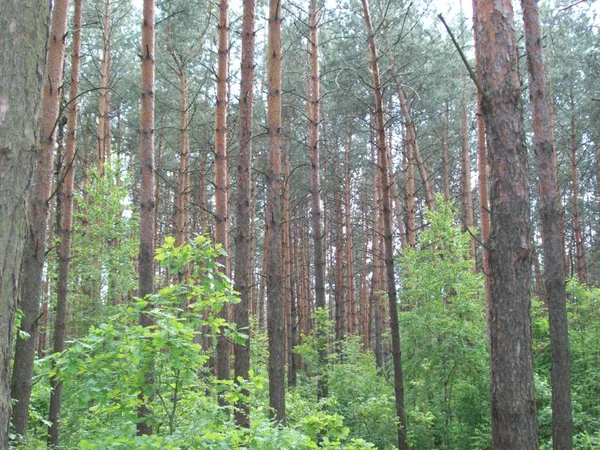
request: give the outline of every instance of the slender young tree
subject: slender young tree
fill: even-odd
[[[485,121],[482,109],[482,93],[478,88],[477,93],[477,144],[478,166],[478,177],[481,239],[482,244],[482,269],[485,279],[486,314],[489,315],[491,284],[490,286],[489,267],[489,248],[487,244],[490,236],[490,220],[489,207],[488,184],[488,161],[486,141]],[[476,76],[481,86],[481,78],[480,49],[478,43],[478,37],[476,32],[474,32]],[[473,8],[473,23],[476,27],[477,19],[477,0],[473,0],[472,4]]]
[[[321,188],[320,181],[320,135],[319,131],[320,123],[320,84],[319,61],[319,21],[317,0],[310,0],[310,33],[309,37],[310,71],[310,88],[307,100],[309,117],[308,136],[310,155],[311,211],[312,228],[315,286],[315,306],[317,310],[325,308],[325,269],[323,259],[322,224],[322,217],[320,197]],[[317,337],[319,345],[318,351],[319,363],[322,371],[319,375],[317,391],[318,398],[326,397],[328,392],[326,374],[327,356],[326,339],[323,335]],[[324,331],[321,326],[316,328],[317,333]]]
[[[255,0],[245,0],[243,1],[241,81],[239,103],[239,120],[238,143],[236,218],[237,231],[235,240],[236,244],[234,283],[234,288],[240,295],[240,302],[235,307],[235,321],[239,329],[248,334],[251,284],[249,271],[251,254],[250,212],[251,198],[251,174],[252,126],[255,40]],[[240,378],[247,380],[249,376],[250,362],[250,342],[248,338],[243,344],[235,344],[234,349],[234,368],[236,381]],[[248,406],[244,405],[236,409],[235,418],[238,425],[245,427],[249,426]]]
[[[378,57],[370,13],[367,0],[361,0],[367,34],[375,100],[375,119],[377,138],[376,144],[382,189],[383,236],[384,240],[386,287],[389,304],[390,322],[392,345],[392,355],[394,370],[394,382],[398,438],[398,449],[403,450],[408,450],[406,436],[406,418],[404,406],[404,390],[397,302],[397,295],[395,281],[392,218],[390,200],[390,189],[387,146],[383,113],[383,107],[382,94],[378,63]],[[426,177],[422,181],[427,184]],[[433,202],[429,205],[433,209]]]
[[[19,273],[26,236],[27,201],[30,195],[36,160],[39,154],[40,130],[39,126],[41,89],[44,84],[45,46],[47,34],[46,22],[48,5],[46,0],[36,0],[28,3],[27,8],[17,1],[3,2],[0,17],[0,149],[0,221],[0,448],[8,448],[9,427],[11,415],[10,380],[11,361],[13,350],[13,328],[19,289]]]
[[[282,128],[281,93],[281,27],[282,15],[281,0],[269,0],[267,71],[268,107],[267,127],[268,141],[268,154],[266,171],[267,193],[266,219],[267,259],[266,283],[268,304],[267,323],[269,342],[269,393],[271,413],[276,422],[285,423],[284,354],[285,347],[284,330],[284,307],[282,301],[281,227],[281,134]]]
[[[227,182],[227,118],[229,35],[228,31],[228,0],[220,0],[219,5],[218,30],[218,57],[215,139],[215,235],[217,243],[222,245],[223,249],[227,251],[228,247]],[[220,334],[217,339],[216,352],[216,374],[218,379],[227,380],[230,376],[230,346],[226,336]],[[229,305],[224,305],[219,314],[222,319],[229,320]],[[227,262],[227,256],[220,256],[219,261],[222,270],[226,272]],[[220,396],[220,401],[224,400]]]
[[[29,405],[33,368],[36,350],[40,299],[44,267],[49,200],[52,189],[57,122],[60,108],[60,87],[62,82],[64,59],[66,48],[65,38],[67,26],[68,0],[61,0],[54,3],[49,37],[45,84],[42,98],[41,151],[37,154],[38,162],[28,210],[27,239],[24,249],[21,276],[22,283],[20,292],[19,307],[23,314],[20,330],[30,336],[25,338],[20,332],[17,338],[12,383],[12,397],[17,401],[12,414],[16,432],[21,435],[26,434],[29,411]]]
[[[58,230],[60,241],[58,252],[59,266],[57,289],[57,302],[55,316],[54,347],[53,353],[63,352],[65,348],[67,311],[68,305],[67,300],[70,260],[73,211],[74,170],[75,157],[77,122],[77,114],[81,40],[81,32],[83,11],[82,0],[75,0],[71,65],[71,80],[69,94],[69,112],[67,126],[67,136],[64,173],[62,177],[62,184],[59,188],[60,203],[62,210],[60,214],[61,222]],[[52,388],[50,403],[50,410],[49,443],[51,447],[58,447],[60,418],[62,399],[62,383],[53,376],[50,380]]]
[[[534,148],[540,196],[540,216],[542,224],[542,237],[544,256],[544,276],[548,307],[552,358],[551,369],[552,395],[552,426],[553,448],[557,450],[572,450],[573,421],[571,401],[570,360],[565,283],[565,272],[561,234],[562,206],[556,194],[557,184],[553,142],[550,124],[550,111],[541,43],[542,37],[539,20],[539,12],[536,0],[522,0],[529,81],[529,92],[533,113]]]
[[[100,66],[100,94],[98,106],[98,126],[97,171],[100,176],[104,176],[105,172],[105,166],[110,157],[110,147],[111,143],[110,122],[111,82],[110,74],[111,70],[111,41],[112,19],[112,10],[110,0],[104,0],[104,11],[102,21],[102,56]]]
[[[530,307],[531,244],[529,215],[530,211],[526,152],[524,140],[521,86],[518,69],[517,42],[514,27],[514,14],[510,0],[478,0],[475,6],[477,16],[476,29],[480,58],[481,80],[484,94],[482,105],[490,151],[490,178],[491,232],[489,241],[490,255],[491,302],[489,316],[491,371],[491,394],[492,448],[500,450],[525,450],[538,448],[536,409],[533,385],[533,364]]]
[[[155,22],[155,0],[144,0],[143,6],[141,50],[142,48],[141,69],[140,148],[140,191],[139,272],[139,295],[142,299],[154,292],[154,211],[155,207],[154,198],[155,183],[154,178],[154,116],[155,86],[155,40],[154,36]],[[152,392],[147,390],[145,386],[151,386],[153,382],[152,361],[144,363],[146,383],[138,397],[140,402],[137,413],[138,418],[137,431],[138,435],[150,435],[153,431],[151,420],[152,411],[148,405],[152,398]],[[140,326],[148,327],[153,324],[153,318],[143,311],[139,319]],[[147,308],[152,307],[149,303]]]

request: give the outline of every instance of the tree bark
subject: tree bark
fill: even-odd
[[[445,105],[444,126],[444,133],[442,147],[442,162],[443,180],[443,184],[444,202],[449,203],[451,199],[450,192],[450,171],[449,164],[450,166],[449,153],[449,107],[447,101]]]
[[[255,40],[255,0],[244,0],[243,4],[241,80],[239,103],[239,120],[236,203],[236,235],[235,242],[236,246],[234,284],[234,288],[240,295],[240,303],[235,306],[235,321],[239,330],[249,335],[250,284],[250,275],[249,271],[251,254],[250,215],[251,193],[251,168],[253,95]],[[248,381],[250,365],[250,342],[249,338],[242,344],[235,344],[234,349],[234,368],[236,381],[240,378]],[[236,409],[235,418],[237,425],[244,427],[249,427],[248,404],[244,403]],[[247,391],[243,392],[248,395]]]
[[[489,319],[489,310],[491,302],[491,290],[489,260],[489,252],[488,243],[490,235],[490,221],[488,191],[488,161],[486,139],[485,121],[482,109],[482,93],[477,89],[477,138],[478,172],[479,202],[480,210],[480,228],[482,248],[482,270],[484,275],[486,306],[486,315]],[[476,32],[474,32],[476,75],[481,86],[481,61],[480,48],[478,44],[478,37]],[[475,28],[477,21],[477,0],[473,0],[473,23]]]
[[[491,302],[489,319],[491,370],[491,386],[492,448],[500,450],[538,449],[536,408],[533,385],[533,366],[530,309],[530,273],[531,269],[530,228],[530,211],[526,151],[524,143],[523,116],[513,9],[510,0],[478,0],[476,6],[477,16],[476,29],[478,46],[480,47],[481,77],[484,93],[482,105],[490,151],[490,175],[491,233],[488,245],[490,249]]]
[[[143,7],[142,32],[141,91],[140,126],[141,135],[140,148],[140,200],[139,263],[139,297],[145,298],[154,292],[154,210],[156,206],[154,202],[154,143],[155,55],[154,50],[155,0],[144,0]],[[137,413],[138,418],[137,435],[149,435],[153,433],[152,418],[152,412],[149,406],[153,396],[150,387],[153,383],[152,361],[146,361],[141,369],[145,371],[146,386],[142,387],[138,398],[140,402]],[[148,327],[153,325],[153,319],[148,313],[142,312],[139,319],[140,326]],[[146,310],[152,307],[149,303]]]
[[[581,283],[588,283],[588,275],[585,245],[585,236],[583,222],[579,207],[579,200],[578,165],[577,154],[578,144],[575,111],[575,103],[572,83],[570,89],[570,112],[571,116],[570,121],[571,167],[572,197],[573,209],[573,232],[575,244],[575,262],[577,277]]]
[[[346,142],[344,172],[345,195],[344,199],[345,205],[346,252],[346,283],[347,293],[348,315],[348,332],[351,336],[356,333],[357,329],[356,319],[357,315],[356,310],[356,304],[354,284],[354,251],[353,236],[351,222],[351,182],[350,155],[352,144],[352,130],[350,127]]]
[[[463,231],[471,230],[475,226],[473,200],[471,186],[471,170],[469,146],[469,132],[466,77],[464,74],[462,78],[463,89],[462,112],[462,148],[461,154],[462,158],[461,171],[462,200],[463,212]],[[475,240],[472,236],[469,242],[469,255],[474,261],[476,270],[475,251]]]
[[[392,345],[392,355],[394,370],[394,382],[396,414],[397,418],[398,446],[400,450],[407,450],[406,431],[406,417],[404,407],[404,389],[402,368],[401,353],[394,266],[393,232],[390,199],[389,167],[388,156],[386,146],[385,127],[381,86],[379,74],[378,58],[367,0],[362,0],[364,18],[367,32],[375,101],[375,119],[376,123],[378,160],[382,185],[382,207],[384,229],[383,233],[385,253],[386,287],[388,296]],[[428,182],[425,176],[423,183]],[[429,204],[432,209],[433,204]]]
[[[537,0],[522,0],[529,79],[529,91],[533,114],[534,147],[540,194],[540,212],[544,258],[544,275],[549,316],[552,361],[551,366],[552,396],[552,426],[553,446],[555,450],[572,450],[573,423],[571,399],[570,366],[570,358],[565,283],[565,270],[560,229],[562,217],[562,207],[556,194],[557,184],[553,142],[551,130],[550,110],[547,92],[541,42],[542,38]]]
[[[102,47],[102,56],[100,68],[100,94],[98,110],[98,139],[97,170],[99,175],[104,177],[106,161],[110,159],[110,146],[111,142],[110,125],[110,110],[111,88],[110,74],[111,66],[110,48],[111,28],[111,9],[110,0],[105,0],[104,5]]]
[[[68,305],[68,286],[72,229],[74,180],[75,170],[74,166],[76,145],[78,92],[80,61],[82,17],[82,0],[75,0],[71,65],[71,79],[69,95],[70,102],[69,106],[68,127],[63,179],[62,186],[57,187],[61,190],[61,206],[59,234],[60,242],[58,251],[59,269],[57,287],[57,301],[55,319],[54,342],[54,353],[63,352],[65,348],[67,311]],[[50,412],[49,419],[51,423],[48,430],[49,437],[48,441],[51,448],[57,448],[59,443],[59,433],[61,404],[62,384],[54,376],[49,379],[52,389],[50,401]]]
[[[307,98],[309,115],[308,132],[308,142],[310,155],[311,212],[314,266],[315,298],[315,306],[317,311],[326,307],[325,298],[325,268],[323,257],[322,225],[321,220],[322,216],[320,200],[321,191],[320,178],[320,84],[319,61],[319,48],[318,33],[319,33],[317,0],[310,0],[310,35],[308,41],[310,60],[310,89]],[[317,335],[319,366],[321,370],[317,384],[317,399],[323,398],[328,395],[327,378],[327,348],[326,337],[321,335],[323,330],[322,326],[317,325],[316,331]]]
[[[285,423],[284,356],[284,313],[282,301],[281,233],[281,131],[282,127],[281,100],[281,0],[270,0],[269,5],[268,46],[267,74],[268,78],[268,116],[267,120],[268,148],[268,155],[266,172],[267,188],[267,196],[266,219],[268,246],[267,275],[268,318],[269,356],[269,403],[273,419],[278,423]]]
[[[218,43],[217,90],[216,111],[215,140],[215,219],[216,223],[215,230],[216,243],[221,245],[226,252],[229,246],[228,232],[227,197],[227,119],[229,39],[228,10],[228,0],[220,0],[219,5],[218,32],[219,30]],[[221,332],[217,338],[216,353],[216,375],[219,380],[226,380],[230,378],[230,356],[229,341]],[[226,303],[219,313],[219,317],[227,321],[229,320],[229,307]],[[222,272],[227,274],[227,256],[221,256],[218,260]],[[224,399],[220,395],[219,402],[223,405]]]
[[[26,432],[29,413],[29,404],[38,330],[39,310],[45,253],[49,199],[52,190],[56,133],[60,107],[60,87],[62,83],[63,68],[66,45],[64,40],[67,26],[68,0],[62,0],[54,3],[48,46],[46,73],[46,79],[42,96],[41,149],[37,156],[37,166],[28,211],[27,231],[20,276],[22,283],[20,289],[19,307],[23,314],[19,331],[27,333],[30,337],[22,338],[18,333],[17,338],[11,390],[12,398],[16,400],[13,412],[13,424],[17,433],[23,436]]]

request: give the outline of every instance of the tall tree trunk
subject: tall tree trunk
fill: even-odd
[[[414,161],[417,165],[417,169],[422,180],[425,195],[425,199],[427,207],[432,210],[435,208],[435,202],[433,188],[429,181],[425,165],[421,158],[416,132],[415,126],[409,111],[408,101],[404,92],[399,83],[397,75],[396,76],[397,94],[400,102],[401,108],[406,124],[407,146],[412,147],[412,154]]]
[[[409,246],[413,249],[416,245],[416,216],[415,193],[414,163],[413,152],[413,147],[408,142],[408,136],[405,140],[406,170],[406,183],[405,187],[406,203],[406,240]]]
[[[381,370],[383,365],[382,342],[380,312],[380,296],[379,292],[382,288],[379,284],[381,267],[381,262],[383,259],[381,252],[381,229],[380,225],[381,207],[380,194],[381,196],[380,181],[380,174],[377,168],[377,157],[373,127],[370,127],[371,156],[372,176],[372,206],[373,212],[372,235],[372,271],[369,303],[369,323],[373,333],[372,344],[377,368]]]
[[[177,200],[175,207],[176,219],[176,245],[181,245],[189,243],[190,223],[190,165],[189,122],[188,113],[189,107],[188,80],[185,65],[181,64],[179,68],[180,90],[181,99],[180,124],[180,146]]]
[[[22,338],[20,332],[17,336],[16,348],[11,389],[12,398],[16,400],[13,412],[13,423],[18,434],[23,436],[26,432],[29,413],[29,404],[38,328],[40,298],[44,266],[49,199],[53,183],[54,156],[56,141],[56,125],[59,117],[60,89],[62,82],[64,60],[66,47],[64,38],[66,34],[68,9],[68,0],[61,0],[54,3],[52,14],[46,72],[47,76],[42,97],[41,150],[37,155],[38,159],[33,189],[31,194],[28,215],[27,232],[20,277],[22,281],[20,293],[19,306],[23,316],[19,330],[28,334],[29,338]]]
[[[477,138],[478,172],[479,202],[480,212],[480,228],[482,248],[482,270],[484,275],[486,306],[486,314],[489,319],[489,310],[491,303],[491,284],[489,262],[489,250],[488,243],[490,235],[490,219],[488,195],[488,161],[486,139],[485,121],[482,109],[482,93],[477,89]],[[481,85],[481,61],[480,48],[478,44],[478,34],[474,32],[476,75]],[[475,28],[477,23],[477,0],[473,0],[473,23]]]
[[[156,206],[154,202],[154,123],[155,55],[154,50],[155,0],[144,0],[143,7],[142,31],[141,91],[140,126],[141,135],[140,150],[140,188],[139,275],[139,294],[141,298],[145,298],[154,292],[154,210]],[[145,361],[141,368],[144,372],[146,382],[138,397],[140,403],[137,412],[138,419],[137,430],[138,435],[150,435],[153,431],[151,416],[152,412],[149,405],[153,398],[153,394],[150,387],[153,383],[152,361]],[[153,318],[144,311],[140,315],[139,322],[141,326],[148,327],[153,325]],[[148,304],[147,309],[152,307]]]
[[[311,211],[314,266],[315,298],[316,311],[326,308],[325,297],[325,267],[323,259],[322,225],[321,220],[322,215],[320,197],[321,193],[320,176],[320,135],[319,131],[320,121],[320,89],[318,25],[319,21],[317,4],[317,0],[310,0],[310,36],[308,40],[310,59],[310,89],[307,98],[309,114],[308,135],[308,142],[310,153]],[[316,331],[317,335],[319,366],[321,370],[317,384],[317,398],[323,398],[328,395],[327,378],[327,347],[326,336],[321,335],[324,330],[322,325],[317,325]]]
[[[398,446],[400,450],[408,449],[406,438],[406,419],[404,407],[404,391],[397,303],[397,297],[395,281],[392,220],[390,200],[389,165],[386,146],[385,127],[381,86],[379,74],[378,58],[367,0],[362,0],[363,10],[368,39],[375,101],[375,118],[376,124],[378,160],[382,185],[382,207],[384,229],[383,235],[385,252],[386,286],[389,303],[390,322],[392,345],[392,355],[394,370],[394,382],[398,435]],[[430,208],[434,208],[433,203],[429,203]],[[427,183],[426,176],[422,182]]]
[[[215,199],[216,243],[221,245],[226,252],[228,248],[227,185],[227,117],[229,40],[228,31],[228,0],[220,0],[219,7],[218,32],[219,30],[218,44],[217,93],[215,137]],[[230,376],[230,353],[228,339],[222,334],[218,335],[216,349],[216,377],[221,380],[227,380]],[[218,316],[227,321],[229,320],[229,305],[224,305]],[[219,261],[222,271],[226,272],[227,262],[227,256],[220,256]],[[224,400],[221,395],[218,399],[222,405]]]
[[[240,303],[235,306],[235,320],[237,327],[249,336],[249,317],[251,284],[249,271],[251,254],[250,214],[251,196],[251,168],[253,95],[255,40],[255,0],[244,0],[243,4],[241,80],[239,107],[239,119],[236,206],[236,242],[234,288],[240,295]],[[248,379],[250,364],[250,340],[248,339],[242,344],[236,344],[234,348],[234,363],[235,379]],[[235,415],[236,423],[243,427],[249,427],[248,407],[246,403],[237,407]]]
[[[295,362],[295,358],[293,353],[293,349],[296,344],[295,337],[296,324],[294,316],[295,308],[293,290],[292,261],[292,242],[290,216],[291,218],[290,207],[289,178],[290,174],[290,137],[291,121],[287,119],[287,127],[286,148],[283,165],[283,188],[282,211],[282,247],[283,269],[283,294],[285,307],[286,323],[286,359],[288,366],[288,386],[292,386],[296,383]]]
[[[480,55],[482,87],[485,93],[482,105],[490,151],[491,168],[490,175],[491,233],[489,241],[490,257],[491,301],[489,320],[491,368],[491,387],[492,449],[517,450],[538,449],[536,409],[533,385],[533,364],[529,290],[530,286],[531,256],[529,230],[530,226],[529,215],[530,211],[526,151],[524,143],[523,118],[516,38],[514,28],[514,14],[510,0],[478,0],[476,6],[477,15],[476,30]]]
[[[469,129],[468,116],[467,93],[466,76],[463,75],[462,80],[463,88],[462,111],[462,148],[461,154],[462,158],[461,171],[462,200],[463,214],[463,231],[471,230],[475,226],[473,200],[471,186],[471,170],[469,144]],[[472,235],[469,244],[469,255],[475,262],[475,268],[476,270],[475,251],[475,240]]]
[[[351,222],[351,195],[350,197],[351,185],[350,154],[352,143],[352,130],[350,127],[346,142],[344,171],[345,197],[345,214],[346,244],[346,278],[348,313],[348,332],[351,336],[357,332],[356,316],[356,305],[354,283],[354,251],[353,236]]]
[[[267,198],[266,219],[268,246],[267,275],[269,362],[269,403],[275,422],[285,423],[284,358],[284,313],[282,301],[281,235],[281,130],[282,126],[281,101],[281,0],[269,0],[268,53],[267,67],[268,71],[268,121],[267,125],[268,143],[268,155],[266,172],[267,188]]]
[[[26,236],[27,206],[33,181],[36,158],[39,153],[40,131],[39,126],[41,89],[44,84],[43,71],[45,60],[45,46],[47,34],[46,21],[48,9],[47,1],[37,0],[28,3],[26,9],[20,1],[3,2],[0,18],[0,149],[0,170],[3,174],[0,178],[0,413],[0,448],[8,448],[11,407],[10,392],[11,388],[10,375],[13,346],[13,327],[20,285],[19,275]],[[42,133],[42,139],[48,136]]]
[[[205,234],[209,232],[208,219],[207,184],[207,154],[206,152],[201,156],[200,169],[200,181],[198,197],[200,212],[199,210],[200,218],[200,234]]]
[[[449,142],[449,108],[447,100],[445,105],[444,126],[444,133],[442,147],[442,162],[443,180],[443,184],[444,202],[449,203],[451,199],[450,192],[450,173]]]
[[[155,250],[159,245],[159,217],[160,195],[160,175],[162,168],[162,164],[161,160],[162,154],[162,143],[163,139],[162,134],[159,130],[157,154],[156,155],[156,174],[159,176],[155,176],[155,183],[154,200],[155,204],[154,213],[154,243],[153,243]],[[160,130],[160,124],[159,127]]]
[[[570,359],[565,284],[565,272],[560,227],[562,215],[562,207],[556,194],[557,188],[556,170],[553,155],[555,151],[552,139],[550,115],[541,42],[542,38],[538,9],[536,0],[522,0],[529,79],[529,90],[533,113],[534,147],[537,166],[541,205],[540,212],[544,257],[544,275],[548,305],[552,360],[551,369],[552,391],[552,426],[553,446],[555,450],[572,450],[573,420],[572,416],[570,370]]]
[[[578,144],[575,111],[575,103],[573,91],[573,87],[571,84],[570,89],[570,133],[571,155],[571,172],[573,215],[573,232],[575,244],[576,268],[577,278],[583,283],[588,283],[588,274],[585,247],[585,236],[583,222],[579,207],[579,196],[578,173],[577,168],[578,164],[577,155]]]
[[[71,79],[69,95],[70,100],[69,109],[67,139],[64,170],[63,185],[59,186],[61,199],[60,203],[61,207],[59,233],[60,241],[58,253],[59,261],[59,269],[57,287],[57,301],[55,319],[54,342],[54,353],[63,352],[65,348],[66,330],[66,322],[68,306],[68,289],[73,211],[73,199],[75,170],[74,166],[75,158],[77,123],[77,114],[81,40],[82,14],[82,0],[75,0],[71,65]],[[48,430],[48,437],[49,447],[58,448],[62,390],[62,384],[54,376],[49,379],[52,389],[50,401],[50,412],[49,419],[51,423]]]
[[[110,156],[110,146],[111,142],[110,125],[110,116],[111,82],[110,78],[111,64],[110,47],[111,31],[112,27],[111,20],[111,7],[110,0],[105,0],[104,4],[102,46],[102,56],[100,68],[100,95],[98,109],[98,140],[97,169],[99,176],[105,175],[105,165]]]

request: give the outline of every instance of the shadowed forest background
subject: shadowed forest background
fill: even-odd
[[[600,45],[597,1],[473,0],[472,6],[453,1],[447,12],[426,1],[345,0],[337,3],[324,1],[228,0],[53,0],[3,1],[0,11],[0,449],[70,449],[478,449],[599,449],[600,445]]]

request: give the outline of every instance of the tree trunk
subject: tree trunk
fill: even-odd
[[[228,31],[228,0],[220,0],[218,26],[219,35],[218,40],[217,96],[216,111],[215,142],[215,217],[216,225],[215,229],[216,243],[221,245],[226,252],[229,247],[228,243],[227,188],[227,117],[229,40]],[[226,380],[230,378],[230,356],[229,343],[226,337],[221,332],[217,338],[216,353],[216,375],[219,380]],[[226,303],[219,313],[219,317],[227,321],[229,320],[229,308]],[[227,256],[220,256],[218,261],[221,266],[221,270],[226,274],[227,262]],[[219,402],[223,405],[224,399],[220,395]]]
[[[111,27],[111,9],[110,0],[105,0],[105,6],[103,18],[102,56],[100,68],[100,95],[98,109],[98,140],[97,171],[100,176],[105,175],[105,164],[110,158],[110,146],[111,142],[110,127],[110,109],[111,87],[110,75],[111,65],[110,49]]]
[[[435,202],[433,190],[431,183],[429,181],[425,165],[421,158],[416,132],[415,126],[409,111],[408,102],[405,94],[399,83],[397,75],[396,76],[397,94],[399,98],[402,112],[404,116],[406,124],[407,146],[412,148],[412,155],[417,166],[423,185],[425,195],[425,199],[427,207],[432,210],[435,208]],[[393,70],[395,73],[395,68]]]
[[[491,233],[489,241],[490,255],[491,299],[489,322],[490,333],[492,449],[517,450],[538,449],[536,409],[533,385],[533,368],[529,289],[530,285],[531,257],[529,230],[529,215],[530,211],[526,151],[524,143],[523,118],[517,47],[514,28],[514,17],[511,2],[507,0],[478,0],[476,7],[477,14],[476,31],[480,55],[482,84],[485,94],[482,105],[490,151],[491,168],[490,175]]]
[[[445,107],[444,134],[442,146],[442,160],[443,182],[443,187],[444,199],[446,203],[449,203],[451,199],[450,192],[450,173],[449,146],[449,109],[448,102],[446,102]]]
[[[467,100],[467,93],[466,76],[463,75],[462,80],[463,88],[462,111],[462,148],[461,154],[462,158],[461,171],[462,200],[463,212],[463,231],[471,230],[475,227],[473,201],[471,186],[471,170],[469,146],[469,130]],[[469,242],[469,255],[474,261],[476,270],[475,251],[475,240],[472,236]]]
[[[354,261],[353,236],[351,222],[351,182],[350,159],[350,154],[352,143],[352,128],[348,130],[345,153],[344,175],[345,193],[345,218],[346,240],[346,281],[347,293],[348,315],[348,332],[351,336],[357,332],[356,316],[356,305],[354,283]]]
[[[549,316],[552,361],[551,368],[552,392],[552,423],[553,449],[558,450],[572,450],[573,423],[571,399],[570,360],[565,284],[565,271],[560,230],[562,211],[559,199],[556,194],[557,188],[556,170],[553,155],[555,151],[552,138],[549,102],[546,87],[541,41],[542,37],[539,20],[539,14],[536,0],[521,0],[525,29],[525,40],[529,73],[529,91],[533,114],[534,148],[537,166],[540,195],[540,216],[542,224],[542,236],[544,256],[544,275]]]
[[[266,172],[267,188],[267,197],[266,220],[268,244],[267,277],[269,357],[269,403],[274,420],[279,423],[285,423],[284,358],[284,313],[282,301],[281,233],[281,130],[282,126],[281,103],[281,0],[269,0],[268,50],[268,120],[267,126],[268,142],[268,155]]]
[[[65,158],[63,184],[59,186],[61,199],[60,204],[61,208],[59,233],[60,241],[58,252],[59,266],[57,289],[57,301],[55,319],[54,342],[54,353],[63,352],[65,348],[67,312],[68,310],[68,286],[72,229],[74,180],[75,170],[74,166],[75,158],[77,123],[77,101],[79,78],[81,39],[82,15],[82,0],[75,0],[71,65],[71,79],[69,96],[70,100],[69,108],[67,140]],[[52,389],[50,401],[50,412],[49,419],[51,423],[48,430],[48,443],[51,448],[57,448],[59,443],[59,435],[60,417],[62,398],[62,384],[54,376],[49,379]]]
[[[573,218],[573,232],[575,244],[576,266],[577,277],[581,283],[588,283],[588,274],[585,247],[585,238],[583,222],[579,207],[579,196],[578,173],[577,168],[578,164],[577,155],[578,144],[575,111],[574,112],[575,104],[573,90],[572,84],[570,87],[570,133],[571,155],[571,176],[572,188]]]
[[[143,7],[142,35],[141,90],[140,129],[141,133],[140,152],[140,186],[139,277],[139,297],[145,298],[154,292],[154,210],[156,206],[154,202],[154,123],[155,57],[154,48],[155,0],[144,0]],[[153,394],[150,387],[153,383],[152,361],[146,361],[140,369],[145,371],[145,385],[138,396],[140,402],[137,413],[138,418],[137,435],[149,435],[153,433],[152,420],[152,412],[149,406],[152,400]],[[139,319],[140,325],[146,327],[153,325],[153,318],[143,311]],[[149,303],[146,310],[152,307]]]
[[[237,328],[249,336],[250,282],[250,275],[249,271],[251,254],[250,215],[251,193],[251,168],[253,95],[255,40],[255,0],[244,0],[243,4],[241,80],[239,107],[239,119],[236,206],[236,235],[235,242],[236,246],[235,263],[234,288],[240,295],[240,303],[235,306],[235,320]],[[234,368],[236,381],[240,378],[248,381],[250,365],[250,340],[248,339],[242,344],[236,344],[234,348]],[[249,427],[248,404],[244,403],[236,409],[235,418],[237,425],[244,427]]]
[[[479,202],[480,210],[480,228],[482,248],[482,269],[485,281],[486,315],[489,319],[489,310],[491,302],[491,284],[489,262],[489,250],[488,243],[490,235],[490,220],[488,194],[488,162],[486,140],[485,122],[482,109],[482,93],[477,89],[477,138],[478,172]],[[478,44],[478,36],[474,31],[476,75],[481,85],[481,61],[480,48]],[[473,22],[475,28],[477,21],[477,0],[473,0]]]
[[[310,35],[308,41],[310,60],[310,87],[307,99],[309,116],[308,131],[308,142],[310,154],[311,212],[314,266],[315,298],[316,311],[326,308],[325,299],[325,268],[323,258],[322,225],[321,220],[322,215],[320,200],[321,189],[320,180],[320,135],[319,131],[320,121],[320,84],[319,61],[319,45],[318,38],[319,28],[318,21],[317,0],[310,0]],[[327,379],[327,347],[326,336],[322,336],[323,326],[317,325],[316,331],[317,335],[319,366],[321,370],[318,381],[317,394],[318,399],[328,396]]]
[[[367,0],[362,0],[363,11],[367,32],[371,63],[371,68],[375,101],[375,119],[376,123],[378,160],[382,185],[382,207],[384,229],[383,233],[385,253],[386,287],[389,303],[390,322],[392,345],[392,355],[394,370],[394,382],[398,435],[398,446],[400,450],[408,449],[406,438],[406,419],[404,407],[404,391],[397,303],[397,297],[395,281],[392,220],[390,200],[389,165],[386,145],[385,128],[381,87],[379,75],[378,58]],[[430,208],[434,208],[433,203],[429,203]],[[426,176],[422,181],[427,184]]]
[[[406,169],[406,183],[405,187],[406,203],[406,240],[409,246],[413,249],[416,245],[416,216],[415,193],[415,187],[413,153],[413,147],[408,142],[408,137],[405,141]]]
[[[60,88],[62,81],[64,59],[66,47],[64,38],[67,26],[68,0],[61,0],[54,3],[50,32],[46,71],[46,80],[42,97],[41,150],[38,154],[37,167],[28,210],[27,236],[23,256],[20,278],[23,282],[20,291],[19,308],[23,314],[19,331],[27,333],[30,337],[23,339],[18,333],[17,338],[11,390],[12,398],[16,400],[13,412],[13,424],[18,435],[26,434],[29,411],[29,404],[37,338],[40,300],[44,264],[49,200],[53,183],[54,156],[56,141],[56,132],[60,106]]]
[[[19,288],[19,274],[26,235],[27,203],[29,199],[37,155],[39,154],[40,132],[39,126],[41,89],[44,84],[43,72],[47,31],[46,23],[48,8],[46,0],[31,1],[25,9],[20,1],[4,2],[0,22],[0,150],[0,170],[3,174],[0,178],[0,299],[0,387],[0,448],[8,448],[10,417],[11,419],[10,380],[11,361],[13,350],[13,327]],[[48,138],[47,134],[42,134],[41,138]]]

